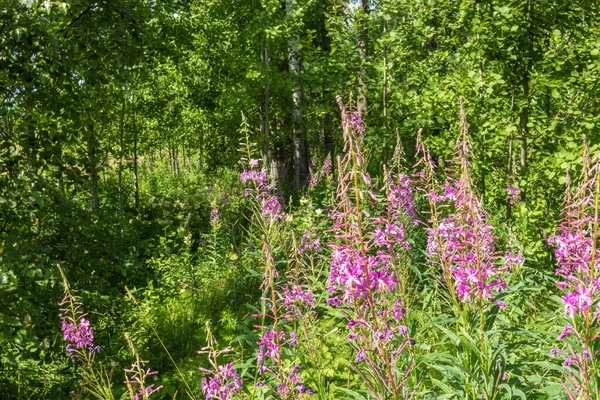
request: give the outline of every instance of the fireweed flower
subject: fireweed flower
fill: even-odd
[[[520,188],[511,186],[512,185],[508,184],[507,189],[507,195],[506,200],[509,204],[513,205],[519,202],[520,200],[521,191]]]
[[[298,343],[298,337],[294,331],[287,333],[281,330],[272,329],[265,332],[257,344],[259,348],[256,361],[261,379],[255,384],[258,388],[262,387],[268,389],[282,399],[300,398],[304,394],[311,394],[314,392],[309,389],[302,383],[302,379],[300,375],[300,365],[291,363],[285,353],[291,351]]]
[[[330,271],[330,285],[328,290],[331,294],[343,292],[334,298],[340,298],[343,302],[351,304],[357,299],[368,302],[369,297],[374,291],[383,293],[391,291],[398,285],[395,277],[390,270],[386,269],[386,263],[381,261],[381,258],[377,256],[364,256],[361,251],[349,246],[341,246],[334,247],[332,253]]]
[[[504,269],[509,271],[517,267],[521,267],[524,263],[524,259],[522,253],[518,253],[514,254],[510,252],[506,252],[504,256]]]
[[[298,399],[304,394],[313,393],[302,382],[300,374],[300,366],[294,362],[293,352],[298,342],[298,337],[296,333],[288,322],[300,320],[305,320],[304,316],[314,307],[314,300],[311,290],[302,286],[296,276],[296,283],[285,282],[286,276],[282,276],[284,282],[280,282],[279,273],[275,268],[275,261],[267,237],[263,237],[263,254],[265,258],[265,269],[261,286],[263,293],[262,301],[267,312],[256,316],[273,322],[271,326],[256,326],[264,331],[257,344],[258,350],[256,360],[256,365],[261,379],[255,384],[258,389],[267,391],[269,395],[275,395],[281,399]]]
[[[157,375],[158,372],[145,367],[147,361],[142,360],[139,355],[135,346],[128,333],[125,333],[125,337],[135,358],[135,361],[129,369],[124,369],[125,375],[125,383],[129,391],[130,397],[133,400],[148,400],[152,394],[161,390],[164,386],[155,387],[155,384],[147,384],[148,377]]]
[[[286,319],[295,318],[302,315],[307,310],[314,308],[315,304],[314,298],[311,289],[304,289],[301,285],[297,285],[292,283],[287,283],[283,289],[283,294],[278,293],[278,295],[282,301],[282,307],[285,312],[285,314],[281,317]]]
[[[260,160],[256,159],[250,159],[249,164],[250,168],[255,169],[253,170],[258,169],[258,168],[260,164]]]
[[[418,154],[422,155],[417,165],[421,166],[420,176],[423,189],[428,195],[430,206],[430,221],[426,229],[428,233],[427,254],[430,261],[441,265],[444,279],[452,297],[463,303],[476,304],[479,309],[506,288],[505,279],[515,265],[522,264],[522,255],[506,254],[504,264],[500,264],[492,226],[487,223],[487,215],[480,200],[475,193],[472,185],[470,157],[471,153],[465,116],[461,101],[461,131],[457,140],[455,164],[458,175],[455,179],[453,170],[447,171],[447,180],[443,186],[436,185],[433,173],[434,167],[427,149],[423,144],[419,133],[418,140]],[[447,211],[446,217],[439,214],[442,209]]]
[[[267,171],[263,166],[261,169],[261,160],[252,158],[252,154],[256,145],[255,143],[250,143],[246,124],[244,119],[246,136],[240,151],[245,152],[245,157],[240,161],[244,168],[240,176],[240,181],[250,187],[244,188],[244,196],[248,197],[252,196],[257,202],[261,212],[261,216],[266,224],[271,224],[273,221],[285,219],[283,201],[282,197],[268,182]]]
[[[570,373],[566,374],[563,384],[570,399],[598,397],[598,373],[597,360],[598,352],[588,350],[597,348],[600,335],[600,262],[597,250],[599,226],[600,172],[600,153],[591,161],[587,141],[584,136],[583,167],[579,184],[572,195],[568,178],[561,223],[557,230],[557,234],[549,239],[549,243],[554,246],[557,265],[556,274],[558,278],[557,285],[564,293],[562,297],[563,313],[570,320],[558,336],[558,340],[564,341],[567,348],[563,353],[566,357],[564,365],[570,368]]]
[[[496,239],[482,200],[477,196],[472,177],[471,148],[463,101],[460,97],[460,131],[456,142],[454,158],[445,164],[449,167],[441,171],[437,169],[427,148],[423,142],[420,130],[417,136],[417,162],[415,166],[418,170],[419,189],[428,203],[428,221],[422,221],[428,236],[426,251],[429,264],[441,272],[439,282],[446,291],[452,311],[457,318],[452,323],[457,344],[452,363],[464,366],[470,372],[461,384],[464,388],[464,398],[494,397],[501,389],[506,353],[497,348],[497,343],[502,341],[497,332],[488,327],[495,321],[497,308],[504,309],[507,305],[496,297],[507,288],[506,281],[512,269],[523,262],[522,255],[510,252],[503,255],[496,249]],[[472,342],[476,338],[477,351],[462,343]],[[489,359],[487,355],[498,350],[496,360]],[[453,378],[463,379],[463,377],[452,374]]]
[[[384,175],[386,183],[385,187],[387,195],[387,201],[388,203],[387,210],[392,220],[406,220],[416,224],[419,222],[413,192],[413,187],[416,182],[407,175],[405,164],[404,151],[400,137],[397,135],[396,144],[391,162],[393,168],[388,170],[384,165]]]
[[[100,347],[94,344],[94,331],[87,317],[87,313],[81,311],[83,305],[78,297],[72,294],[70,290],[66,288],[64,298],[60,304],[61,306],[60,311],[64,314],[61,318],[61,328],[63,335],[63,340],[67,343],[65,348],[71,355],[72,359],[78,358],[87,363],[90,363],[96,353],[100,351]]]
[[[297,335],[293,331],[286,335],[286,333],[282,331],[278,331],[270,330],[264,334],[258,343],[259,348],[257,360],[257,364],[259,365],[259,373],[262,374],[270,368],[270,365],[277,365],[281,360],[281,350],[282,346],[294,347],[298,341]]]
[[[353,113],[350,113],[349,123],[353,130],[357,133],[361,135],[365,135],[365,128],[360,113],[356,112],[351,112]]]
[[[232,398],[242,387],[242,381],[233,367],[236,362],[231,362],[225,365],[217,365],[215,371],[204,369],[200,369],[211,377],[209,378],[206,377],[202,378],[201,390],[207,400],[211,399],[228,400]]]
[[[207,346],[197,353],[202,355],[206,354],[212,369],[201,368],[199,369],[207,375],[202,378],[201,390],[206,399],[229,400],[242,388],[243,383],[238,374],[234,368],[235,362],[230,362],[226,364],[222,365],[218,363],[218,358],[224,354],[228,353],[232,350],[230,346],[221,350],[217,349],[217,343],[212,334],[209,323],[206,321],[207,341]]]
[[[314,235],[311,231],[306,231],[301,238],[300,248],[299,246],[298,251],[301,255],[302,254],[309,251],[316,253],[320,253],[322,249],[321,248],[320,238],[314,238],[313,240]]]
[[[312,173],[309,179],[309,188],[316,186],[321,182],[325,180],[327,177],[331,175],[333,171],[333,167],[330,155],[328,155],[323,164],[320,171],[317,173]]]
[[[399,174],[396,179],[390,178],[389,182],[391,186],[387,199],[389,203],[388,210],[391,213],[400,212],[405,211],[416,223],[416,208],[414,203],[414,199],[412,191],[412,181],[404,174]]]
[[[378,399],[386,392],[394,398],[404,397],[406,380],[412,368],[412,363],[409,359],[404,370],[399,365],[405,358],[403,354],[404,347],[412,345],[404,322],[406,311],[397,300],[398,290],[406,277],[401,272],[411,245],[407,240],[404,223],[411,220],[414,209],[410,181],[404,176],[390,174],[385,184],[386,196],[380,196],[373,187],[373,183],[366,171],[366,164],[362,152],[365,129],[359,114],[348,111],[338,96],[342,119],[344,146],[342,157],[337,159],[338,185],[336,193],[336,206],[331,210],[332,228],[336,240],[330,244],[329,305],[339,307],[348,320],[348,339],[356,351],[354,368],[358,370],[363,378],[368,376],[368,389]]]
[[[94,332],[88,320],[82,316],[77,323],[68,317],[62,317],[62,322],[63,340],[67,342],[66,349],[69,353],[74,353],[78,349],[92,354],[100,350],[99,346],[94,346],[93,342],[94,336]]]
[[[95,355],[100,351],[100,347],[94,344],[94,331],[89,320],[87,318],[87,314],[82,311],[83,305],[80,298],[71,289],[65,275],[60,267],[58,267],[60,273],[63,279],[64,293],[64,297],[60,304],[60,310],[62,314],[61,321],[61,327],[63,339],[66,343],[66,351],[69,353],[72,360],[77,362],[77,366],[79,370],[84,378],[82,385],[87,391],[94,394],[98,397],[109,400],[114,399],[111,387],[110,377],[105,370],[94,362]]]
[[[429,258],[439,260],[445,269],[446,276],[450,277],[454,291],[461,302],[484,302],[493,298],[495,294],[504,290],[506,286],[503,275],[509,272],[514,264],[514,258],[509,256],[508,262],[501,266],[497,266],[497,252],[494,244],[495,238],[492,232],[493,228],[485,222],[485,215],[480,208],[474,206],[475,202],[471,198],[469,207],[462,203],[455,203],[457,214],[451,214],[440,221],[438,229],[428,228],[429,235],[427,248]]]
[[[331,157],[329,154],[325,160],[320,173],[321,177],[332,174],[333,172],[333,166],[332,162]]]
[[[213,223],[218,223],[220,219],[219,210],[218,208],[213,208],[210,215],[211,221],[215,222]]]
[[[272,186],[267,184],[267,174],[265,169],[258,170],[258,160],[252,158],[250,166],[251,170],[244,170],[240,176],[241,183],[250,183],[255,187],[245,189],[243,194],[247,197],[253,195],[255,199],[260,205],[263,217],[268,221],[285,218],[283,212],[284,208],[282,199],[280,195],[274,194],[275,190]]]

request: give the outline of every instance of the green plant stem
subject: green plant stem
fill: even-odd
[[[185,385],[187,390],[187,395],[192,399],[196,399],[191,388],[181,370],[175,361],[162,340],[159,335],[155,328],[149,320],[146,314],[142,309],[136,299],[128,288],[129,287],[125,286],[125,290],[130,298],[141,312],[144,319],[146,323],[151,329],[159,342],[171,361]]]

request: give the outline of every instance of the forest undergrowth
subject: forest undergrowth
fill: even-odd
[[[470,399],[600,399],[600,286],[598,244],[600,193],[600,5],[597,0],[201,0],[1,0],[0,13],[0,400],[125,399]]]
[[[134,232],[117,229],[112,240],[123,249],[119,260],[98,257],[98,270],[76,287],[70,286],[74,271],[56,264],[62,279],[49,296],[48,310],[54,308],[52,345],[64,348],[47,372],[54,379],[42,378],[29,388],[30,381],[6,380],[3,387],[33,393],[36,383],[48,398],[146,399],[174,398],[207,399],[518,399],[593,399],[600,395],[597,359],[600,314],[597,242],[599,225],[600,159],[582,138],[582,170],[566,180],[563,209],[554,234],[546,239],[556,264],[540,268],[533,263],[520,236],[521,190],[510,183],[506,190],[506,203],[514,209],[513,225],[494,226],[495,217],[486,211],[486,203],[473,182],[471,140],[462,100],[453,158],[438,166],[418,132],[414,156],[407,156],[399,140],[389,164],[375,177],[369,173],[368,131],[358,113],[338,99],[344,145],[335,161],[328,157],[311,173],[308,190],[299,198],[286,198],[271,184],[248,125],[242,124],[241,171],[225,170],[210,178],[191,173],[175,180],[157,166],[141,192],[164,193],[151,199]],[[123,276],[110,278],[112,294],[101,300],[91,293],[104,264],[119,263]],[[127,245],[147,248],[144,257],[127,260]],[[141,240],[146,229],[162,234]],[[91,258],[104,254],[100,246]],[[56,300],[62,290],[64,296],[59,306]]]

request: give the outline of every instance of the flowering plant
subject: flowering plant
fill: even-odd
[[[460,98],[460,130],[455,149],[455,159],[450,162],[451,167],[442,175],[446,178],[440,183],[432,159],[419,134],[417,144],[420,187],[429,204],[429,220],[426,225],[427,239],[427,255],[430,265],[441,272],[439,283],[443,286],[455,317],[453,329],[440,326],[448,341],[458,344],[453,362],[468,370],[468,374],[459,373],[453,381],[458,383],[452,389],[462,392],[465,397],[496,398],[506,384],[505,345],[494,328],[495,319],[499,310],[507,307],[501,299],[507,287],[507,279],[513,267],[523,263],[523,255],[507,253],[502,257],[497,249],[493,226],[488,223],[488,216],[481,201],[475,192],[471,172],[471,149],[464,105]],[[454,370],[441,365],[439,358],[431,357],[438,369],[447,374]]]
[[[58,269],[63,279],[64,295],[62,302],[60,303],[61,319],[61,327],[63,335],[63,340],[67,343],[65,347],[66,351],[70,354],[71,360],[77,363],[78,368],[83,377],[83,387],[93,396],[98,399],[107,400],[113,400],[114,398],[111,388],[111,381],[110,376],[104,368],[98,365],[95,361],[95,355],[100,351],[100,347],[94,344],[94,331],[88,318],[88,314],[83,311],[83,304],[80,297],[71,289],[65,274],[59,266]]]
[[[301,368],[294,355],[294,348],[299,342],[293,323],[300,314],[302,306],[310,306],[312,295],[301,286],[298,279],[294,284],[288,282],[276,267],[272,247],[286,233],[283,223],[286,219],[281,196],[275,193],[275,189],[267,183],[266,169],[260,169],[261,160],[253,158],[255,144],[249,141],[248,129],[244,129],[245,137],[241,150],[245,153],[242,162],[244,169],[240,177],[241,181],[249,185],[245,192],[245,196],[252,198],[254,206],[254,225],[262,234],[262,244],[261,261],[264,266],[263,278],[261,287],[263,294],[261,298],[262,311],[253,316],[262,319],[261,324],[255,327],[262,331],[257,343],[258,350],[256,360],[258,377],[255,385],[256,391],[271,398],[286,399],[300,398],[302,395],[314,393],[303,384],[300,372]],[[319,241],[305,237],[301,248],[303,252],[313,253],[321,247]]]
[[[336,203],[331,215],[334,223],[332,230],[337,240],[329,244],[331,251],[329,286],[329,305],[340,308],[347,319],[348,339],[356,351],[353,367],[362,378],[374,398],[410,399],[417,393],[408,383],[414,365],[408,350],[414,343],[405,324],[407,311],[403,306],[402,300],[397,298],[399,287],[406,287],[407,276],[401,272],[409,259],[405,257],[410,248],[410,243],[406,241],[404,222],[414,213],[410,183],[403,175],[398,176],[398,182],[392,176],[387,183],[391,187],[386,198],[380,198],[375,192],[372,181],[366,170],[366,162],[361,151],[365,134],[365,127],[359,114],[350,112],[338,96],[338,102],[342,115],[342,128],[344,136],[344,150],[342,158],[338,159],[338,183]]]
[[[226,364],[218,364],[218,358],[222,355],[231,352],[231,347],[220,350],[216,349],[217,344],[210,330],[210,326],[207,321],[206,325],[207,335],[207,346],[200,351],[199,354],[207,354],[212,369],[201,368],[199,369],[207,375],[202,378],[201,390],[207,400],[213,399],[218,400],[230,400],[242,388],[243,384],[234,367],[236,362],[230,362]]]
[[[126,333],[125,337],[135,358],[135,361],[130,368],[124,370],[125,374],[125,383],[128,389],[130,396],[130,400],[148,400],[152,394],[161,390],[163,386],[155,387],[155,384],[147,384],[148,377],[157,375],[158,371],[153,371],[149,368],[145,368],[146,363],[148,362],[141,359],[128,333]]]
[[[600,351],[600,281],[599,273],[600,263],[598,252],[598,241],[600,226],[600,154],[591,159],[587,142],[584,136],[583,168],[579,183],[572,194],[568,183],[565,195],[565,203],[562,221],[557,234],[548,240],[555,248],[555,255],[558,265],[556,273],[559,279],[557,285],[564,293],[561,298],[565,317],[568,321],[557,338],[563,343],[562,349],[552,349],[552,356],[563,356],[566,369],[563,384],[569,399],[587,399],[600,397],[600,384],[598,358]]]

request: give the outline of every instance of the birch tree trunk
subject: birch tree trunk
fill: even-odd
[[[264,42],[261,49],[261,60],[265,73],[264,88],[264,92],[261,97],[260,105],[261,113],[260,117],[262,142],[262,148],[263,166],[267,169],[270,182],[273,187],[279,187],[280,180],[278,158],[274,149],[274,142],[271,138],[270,119],[270,57],[267,45]]]
[[[294,35],[289,41],[289,69],[292,76],[293,84],[292,94],[293,106],[292,110],[293,124],[293,134],[294,164],[295,182],[298,189],[302,188],[307,184],[309,172],[308,150],[302,118],[303,89],[299,82],[299,75],[301,68],[301,57],[299,51],[299,41],[300,39],[298,35]],[[289,17],[293,19],[293,13],[295,6],[295,0],[286,0],[286,11]]]

